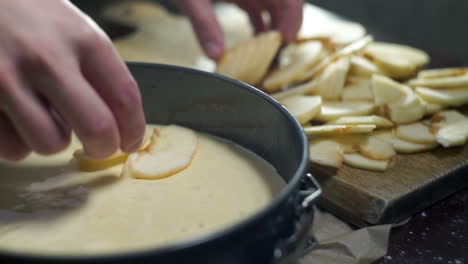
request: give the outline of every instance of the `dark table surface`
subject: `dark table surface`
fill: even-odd
[[[412,217],[409,222],[401,226],[394,228],[391,232],[388,253],[378,264],[425,264],[430,263],[461,264],[468,263],[468,188],[459,192]],[[468,180],[468,171],[466,175]]]

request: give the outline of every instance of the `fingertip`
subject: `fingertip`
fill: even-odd
[[[207,41],[203,46],[203,48],[208,57],[216,61],[220,59],[222,56],[224,52],[224,46],[223,44],[216,41],[209,40],[211,41]]]

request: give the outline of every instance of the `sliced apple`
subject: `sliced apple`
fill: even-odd
[[[73,154],[74,159],[77,163],[78,170],[88,172],[103,170],[109,168],[113,167],[117,165],[125,163],[128,157],[129,153],[122,152],[121,150],[116,151],[115,153],[108,157],[103,159],[95,159],[91,158],[85,153],[83,149],[77,149]],[[144,137],[141,144],[140,149],[145,148],[149,144],[151,135],[153,133],[153,129],[146,129]]]
[[[190,165],[198,147],[198,138],[195,132],[189,129],[174,125],[170,125],[156,128],[155,129],[148,146],[144,149],[138,152],[130,154],[124,166],[123,174],[138,179],[156,179],[165,178],[183,170]]]
[[[366,36],[346,46],[332,54],[324,59],[318,64],[306,72],[304,74],[298,82],[306,81],[310,80],[317,76],[323,72],[325,68],[333,62],[339,59],[339,58],[348,57],[361,51],[374,40],[371,36]]]
[[[372,135],[385,141],[391,144],[396,152],[405,154],[416,153],[427,151],[435,148],[439,145],[437,143],[431,144],[416,143],[401,139],[395,136],[394,131],[389,129],[384,130],[378,130],[373,132]]]
[[[377,137],[369,135],[359,146],[359,152],[368,158],[376,160],[388,160],[394,157],[396,153],[391,143]]]
[[[369,76],[369,77],[380,72],[377,66],[371,61],[361,56],[351,56],[350,61],[350,73],[354,75],[361,76]]]
[[[216,71],[217,73],[255,86],[261,81],[267,71],[277,52],[280,47],[282,40],[281,34],[276,31],[267,31],[269,32],[262,33],[255,37],[247,40],[236,45],[227,50],[218,63]]]
[[[317,119],[321,121],[331,121],[337,119],[341,117],[350,116],[363,116],[371,114],[374,112],[375,108],[374,104],[369,102],[361,101],[347,101],[345,102],[323,102],[320,113],[318,114]]]
[[[416,143],[429,144],[437,144],[436,138],[430,131],[429,127],[420,122],[404,125],[399,125],[395,131],[395,135],[399,138],[405,140]]]
[[[346,78],[349,68],[349,58],[340,58],[335,62],[331,63],[322,73],[318,78],[317,89],[318,94],[322,96],[326,100],[336,100],[340,99],[343,88],[345,84]]]
[[[129,154],[123,152],[119,150],[112,155],[104,159],[93,159],[87,156],[83,150],[79,149],[73,153],[74,158],[77,162],[78,170],[87,172],[103,170],[117,165],[122,164],[127,160]]]
[[[317,139],[310,142],[309,153],[310,151],[310,162],[314,163],[335,168],[339,168],[342,166],[343,158],[343,151],[338,143],[332,140],[326,139]]]
[[[464,74],[464,75],[457,76],[443,77],[438,78],[422,79],[416,79],[410,80],[408,84],[415,87],[418,86],[433,88],[438,89],[443,89],[459,87],[464,87],[468,90],[468,74]]]
[[[395,103],[408,95],[413,93],[410,88],[399,83],[385,76],[376,74],[372,76],[371,83],[374,99],[375,104],[378,106],[391,103]]]
[[[453,77],[468,74],[468,68],[464,67],[466,68],[452,68],[434,69],[424,70],[419,72],[417,78],[420,79],[429,79],[445,77]]]
[[[271,97],[277,100],[281,100],[291,96],[310,94],[311,94],[315,93],[317,85],[317,81],[316,80],[312,80],[303,84],[298,85],[287,89],[280,92],[278,92],[271,94]]]
[[[286,107],[296,118],[301,124],[306,124],[316,116],[320,110],[321,104],[322,104],[322,100],[320,96],[291,96],[280,101],[280,103]]]
[[[398,79],[406,79],[415,75],[417,71],[430,62],[429,61],[429,56],[421,50],[407,46],[389,43],[375,42],[367,46],[365,50],[365,56],[371,59],[379,68],[387,76]]]
[[[357,124],[366,125],[376,125],[377,128],[386,128],[393,127],[394,125],[391,121],[383,117],[375,115],[371,115],[369,116],[354,116],[342,117],[332,121],[328,122],[327,124],[334,124],[355,125],[359,125]]]
[[[463,115],[457,111],[453,110],[443,111],[438,113],[433,116],[430,122],[430,127],[431,132],[435,134],[437,140],[442,146],[446,147],[450,147],[463,145],[466,143],[468,135],[468,118]]]
[[[369,134],[367,133],[357,133],[355,134],[343,134],[337,135],[339,134],[330,135],[329,138],[339,143],[343,149],[344,153],[354,153],[359,152],[360,148],[360,146],[364,144],[367,140]]]
[[[444,126],[438,131],[436,137],[438,142],[445,148],[450,147],[461,146],[467,143],[468,135],[468,120],[465,120],[445,126]]]
[[[358,23],[339,20],[332,19],[334,20],[332,22],[327,19],[326,23],[321,23],[320,27],[307,26],[306,27],[304,23],[298,34],[298,40],[319,39],[326,39],[330,41],[335,45],[346,45],[355,41],[363,37],[366,33],[366,29],[362,25]]]
[[[290,44],[284,51],[280,53],[280,60],[285,66],[280,68],[266,77],[263,83],[263,88],[268,92],[274,92],[285,86],[296,82],[307,70],[315,65],[323,55],[323,46],[321,42],[317,41],[309,41],[299,44]]]
[[[388,114],[391,120],[396,123],[400,124],[404,124],[414,122],[421,119],[424,116],[426,109],[417,96],[413,92],[400,101],[396,103],[392,103],[387,105],[388,110]]]
[[[370,159],[360,154],[356,153],[353,153],[349,154],[344,154],[343,156],[344,160],[344,164],[353,167],[360,169],[376,171],[382,172],[386,170],[387,169],[389,165],[389,161],[387,160],[376,160]]]
[[[424,87],[416,87],[415,89],[417,94],[426,101],[431,103],[440,104],[446,106],[460,106],[468,103],[468,88],[455,88],[439,90],[440,89],[432,89]]]
[[[306,134],[310,136],[313,135],[340,134],[355,133],[369,133],[373,131],[376,127],[375,125],[321,125],[319,126],[312,126],[304,127],[304,130]]]
[[[371,88],[370,81],[364,81],[359,83],[347,85],[344,88],[342,92],[342,100],[345,101],[373,101],[374,97]]]

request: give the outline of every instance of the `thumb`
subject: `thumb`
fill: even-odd
[[[224,52],[224,40],[223,33],[212,6],[211,0],[174,0],[174,2],[179,9],[190,19],[192,26],[203,49],[207,56],[215,60],[218,60]]]

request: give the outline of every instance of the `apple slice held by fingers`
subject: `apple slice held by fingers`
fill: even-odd
[[[113,167],[117,165],[125,163],[130,153],[126,153],[119,150],[112,155],[106,158],[102,159],[92,159],[85,153],[83,149],[78,149],[73,153],[74,159],[77,163],[78,170],[86,172],[98,171]],[[150,142],[150,137],[153,132],[153,129],[146,129],[144,138],[143,139],[140,148],[141,149],[145,148]]]
[[[170,125],[156,128],[155,129],[150,142],[146,148],[138,152],[130,154],[128,158],[123,171],[123,175],[139,179],[158,179],[168,177],[187,168],[192,162],[198,146],[198,138],[195,132],[189,129],[174,125]]]

